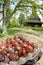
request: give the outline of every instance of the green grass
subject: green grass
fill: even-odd
[[[34,30],[43,34],[43,27],[35,27],[31,30]]]
[[[16,35],[14,34],[20,31],[21,30],[16,29],[12,29],[11,28],[7,29],[8,36],[9,35]]]
[[[14,36],[17,32],[19,32],[21,31],[17,29],[13,29],[9,28],[8,30],[7,28],[7,33],[3,34],[0,32],[0,41],[7,38]]]

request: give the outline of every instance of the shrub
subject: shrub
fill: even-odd
[[[34,27],[33,31],[34,30],[39,31],[43,31],[43,27]]]

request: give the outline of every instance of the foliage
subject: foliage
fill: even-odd
[[[19,22],[20,26],[24,25],[25,19],[25,18],[24,14],[21,13],[19,17]]]
[[[39,31],[43,31],[43,27],[34,27],[33,31],[34,30]]]
[[[26,20],[24,21],[28,22],[30,18],[30,16],[26,16]]]
[[[0,0],[0,7],[3,3],[3,0]]]
[[[7,8],[7,15],[10,16],[12,12],[12,9],[11,8]]]
[[[43,27],[34,27],[32,30],[36,31],[43,34]]]
[[[32,7],[32,15],[35,17],[39,16],[37,14],[37,13],[36,9]]]
[[[2,32],[2,27],[0,25],[0,35]]]
[[[18,27],[19,26],[18,19],[16,19],[15,16],[13,20],[9,22],[8,28]]]
[[[38,0],[8,0],[7,2],[9,3],[6,3],[7,7],[6,5],[8,15],[10,15],[12,11],[10,7],[11,4],[15,5],[17,2],[17,10],[28,12],[29,12],[29,7],[31,8],[33,12],[32,11],[33,15],[37,16],[35,15],[37,15],[36,10],[38,8],[39,8],[43,9],[43,4],[40,5],[36,3]],[[0,4],[1,6],[4,2],[4,0],[0,0]],[[19,3],[19,4],[18,5],[18,3]],[[30,5],[31,5],[32,6],[30,6]],[[15,6],[14,7],[15,9]],[[28,7],[28,8],[27,9],[27,7]]]

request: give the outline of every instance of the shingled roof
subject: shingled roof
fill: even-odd
[[[41,22],[40,18],[38,17],[32,17],[29,19],[30,20],[26,22],[30,23],[43,23],[43,22]]]
[[[38,25],[36,26],[42,26],[43,22],[42,23],[40,19],[37,15],[37,17],[31,16],[29,20],[30,21],[25,22],[24,25],[29,26],[27,25],[32,26]]]

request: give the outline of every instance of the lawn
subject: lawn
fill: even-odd
[[[13,29],[9,28],[7,29],[7,33],[3,34],[0,32],[0,41],[7,38],[11,37],[15,35],[15,33],[19,32],[21,31],[17,29]]]

